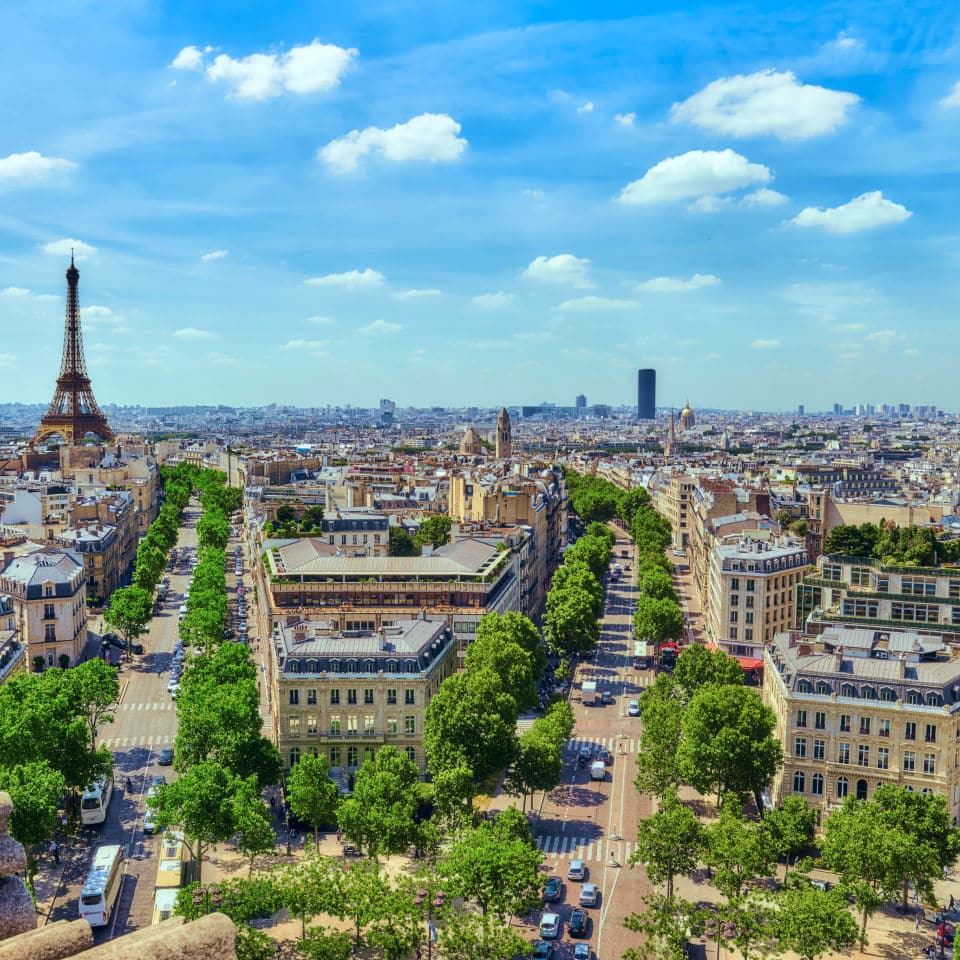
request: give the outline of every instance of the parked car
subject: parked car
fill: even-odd
[[[167,781],[165,776],[161,774],[156,774],[151,776],[151,790],[160,786],[165,785]]]
[[[554,950],[553,945],[540,940],[534,942],[532,956],[534,960],[551,960]]]
[[[130,649],[132,653],[136,655],[140,655],[144,654],[145,650],[144,645],[138,642],[132,642],[130,645]]]
[[[588,922],[588,915],[586,911],[582,909],[574,909],[571,913],[568,922],[568,931],[571,936],[584,936],[587,934]]]
[[[223,630],[222,639],[226,640],[230,640],[234,637],[235,633],[233,629],[228,627]]]
[[[161,749],[157,759],[157,764],[161,766],[168,766],[172,765],[173,759],[173,751],[170,747]]]
[[[554,913],[544,913],[541,918],[539,929],[540,936],[545,939],[557,939],[560,934],[560,918],[558,914]]]
[[[608,705],[613,703],[614,699],[612,693],[608,690],[603,690],[601,693],[601,701],[603,705]]]
[[[568,880],[579,881],[585,880],[587,874],[585,865],[583,859],[572,859],[569,864],[567,876]]]
[[[544,900],[551,902],[558,902],[562,897],[563,884],[560,877],[553,876],[548,878],[544,887],[543,896]]]
[[[599,889],[596,884],[590,883],[585,883],[581,889],[579,897],[579,905],[586,907],[594,907],[598,904],[599,898]]]
[[[598,754],[598,759],[606,765],[611,765],[614,761],[613,753],[606,749],[601,749]]]
[[[640,706],[638,700],[630,700],[628,704],[628,716],[633,717],[640,717]]]
[[[582,744],[579,749],[578,753],[578,757],[586,761],[592,759],[593,755],[593,744]]]
[[[591,960],[591,949],[589,943],[579,942],[574,947],[573,956],[574,960]]]

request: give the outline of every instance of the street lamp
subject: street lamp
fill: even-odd
[[[415,906],[422,907],[426,901],[427,907],[428,935],[427,940],[428,947],[427,960],[432,960],[432,944],[435,932],[435,929],[432,922],[432,910],[434,907],[439,908],[443,906],[445,902],[445,891],[437,891],[431,900],[429,890],[420,887],[416,892],[413,902]]]
[[[208,886],[199,886],[194,890],[193,897],[193,903],[195,907],[203,907],[204,914],[208,914],[212,905],[215,911],[219,909],[222,901],[220,888],[216,885],[210,885]]]
[[[711,916],[706,919],[705,924],[704,934],[707,939],[716,939],[717,945],[717,960],[719,960],[720,955],[721,943],[723,939],[730,940],[736,936],[736,928],[732,922],[726,921],[721,928],[720,923],[717,919]]]

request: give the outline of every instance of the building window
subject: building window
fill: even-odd
[[[917,705],[921,704],[922,700],[921,696],[917,690],[911,690],[907,696],[907,703],[913,705]]]
[[[346,732],[348,736],[356,736],[359,731],[358,717],[355,715],[348,715],[346,719]]]
[[[814,725],[815,729],[822,730],[826,729],[826,712],[817,711],[815,714],[815,721]]]
[[[350,746],[347,750],[347,767],[357,767],[358,765],[359,752],[357,746]]]
[[[886,770],[889,768],[889,755],[890,753],[889,748],[883,747],[878,748],[877,765],[877,769]]]
[[[340,749],[337,745],[330,748],[330,764],[333,768],[339,766],[341,761],[341,756]]]
[[[358,701],[358,695],[356,689],[348,689],[348,705],[356,705]]]
[[[851,728],[851,715],[840,715],[840,732],[850,732]]]
[[[415,717],[409,715],[404,717],[405,723],[405,734],[409,736],[415,735],[416,729]]]
[[[866,717],[860,716],[860,727],[859,731],[861,735],[870,735],[871,725],[870,717]]]
[[[307,704],[311,706],[317,706],[317,689],[307,689]]]
[[[917,728],[915,722],[907,722],[905,725],[905,731],[904,736],[906,740],[917,740]]]
[[[936,774],[936,755],[932,753],[925,753],[923,757],[923,772],[926,774]]]
[[[739,595],[733,594],[730,598],[730,605],[733,607],[737,607],[739,604]]]
[[[852,698],[857,698],[857,689],[851,684],[843,684],[841,687],[840,695],[843,697]]]
[[[753,632],[752,628],[748,627],[745,630],[745,635],[744,639],[747,641],[752,641],[753,637]]]
[[[850,761],[850,744],[846,742],[840,742],[837,747],[837,763],[847,765]]]
[[[891,733],[891,721],[888,719],[882,718],[878,720],[878,730],[877,732],[879,736],[889,738]]]
[[[941,699],[939,694],[931,692],[927,694],[926,701],[926,706],[937,707],[941,706]]]
[[[877,695],[875,689],[872,687],[864,687],[861,691],[861,697],[866,700],[870,700],[873,701],[877,700]]]
[[[301,753],[299,747],[292,747],[289,752],[290,764],[291,768],[295,766],[300,761],[300,757]]]
[[[832,693],[832,689],[829,683],[819,681],[816,686],[816,693],[819,695],[824,695],[828,696]]]
[[[55,625],[51,624],[47,624],[45,627],[45,638],[44,638],[46,642],[52,642],[56,641]]]
[[[868,745],[864,744],[858,744],[858,765],[863,766],[869,766],[869,759],[870,749]]]
[[[849,785],[848,781],[846,777],[841,777],[837,779],[836,790],[837,799],[843,799],[848,795]]]
[[[755,579],[746,579],[746,590],[749,592],[753,592],[755,589]]]
[[[799,737],[795,738],[794,751],[794,756],[801,759],[806,757],[806,745],[807,743],[806,738]]]
[[[813,760],[825,760],[825,740],[819,739],[815,739],[813,742]]]
[[[43,619],[55,619],[56,617],[55,608],[54,604],[50,603],[44,603],[44,610]]]
[[[299,689],[289,689],[289,705],[294,706],[299,705]]]
[[[738,636],[738,632],[736,627],[729,627],[729,639],[736,640]]]
[[[916,768],[916,753],[913,751],[904,751],[902,757],[902,768],[904,772],[913,772]]]
[[[300,726],[300,718],[295,716],[288,717],[289,723],[289,734],[292,736],[299,736],[301,727]]]
[[[817,773],[812,776],[811,783],[811,793],[816,796],[822,796],[824,788],[824,779],[822,774]]]
[[[871,584],[871,570],[869,567],[857,566],[851,567],[851,584],[855,586],[869,587]]]
[[[405,751],[408,759],[413,763],[416,764],[416,751],[414,747],[408,746]]]
[[[339,736],[341,732],[341,721],[340,717],[330,717],[330,734],[334,736]]]
[[[364,702],[366,705],[370,705],[374,703],[374,689],[364,689]]]
[[[340,705],[340,693],[339,689],[330,689],[330,705]]]
[[[937,728],[935,724],[925,724],[925,742],[931,743],[935,743],[937,739]]]
[[[754,622],[754,613],[751,611],[747,611],[745,615],[745,623],[752,625]],[[749,635],[746,639],[750,639]]]
[[[805,774],[801,771],[795,771],[793,777],[793,792],[796,794],[801,794],[805,792]]]
[[[807,726],[807,710],[798,710],[796,716],[796,726],[804,728]]]
[[[405,689],[405,705],[415,705],[415,689]]]
[[[737,623],[738,619],[738,611],[732,610],[730,614],[730,623]]]
[[[373,734],[375,731],[375,715],[365,715],[364,720],[364,734]]]
[[[890,688],[882,688],[880,695],[881,702],[895,702],[897,698],[895,691]]]
[[[740,589],[739,577],[735,577],[731,579],[731,590],[735,591]]]
[[[307,735],[317,735],[318,731],[318,717],[315,715],[311,715],[307,717]]]
[[[398,733],[398,719],[395,717],[388,717],[386,720],[387,731],[386,732],[394,735]]]

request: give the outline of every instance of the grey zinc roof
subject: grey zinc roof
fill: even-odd
[[[39,551],[38,552],[14,558],[3,571],[4,576],[28,586],[49,582],[70,584],[80,564],[69,553],[58,551],[53,552]]]

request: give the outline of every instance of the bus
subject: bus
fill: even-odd
[[[108,922],[122,884],[123,874],[123,858],[122,847],[118,845],[105,845],[96,849],[90,870],[81,893],[79,908],[79,917],[88,921],[92,927],[105,926]]]
[[[172,917],[177,897],[180,891],[179,889],[165,888],[156,890],[153,910],[152,925],[158,924]]]
[[[175,834],[167,834],[162,839],[155,885],[155,889],[178,889],[183,886],[189,853],[181,838]]]
[[[95,825],[104,823],[113,791],[113,780],[107,777],[102,777],[85,790],[81,800],[81,823],[85,825]]]

